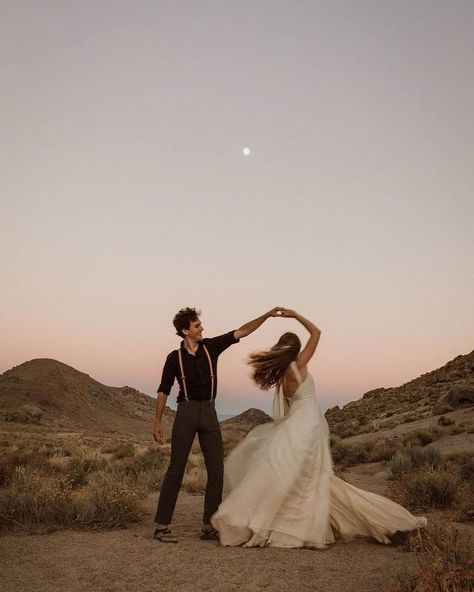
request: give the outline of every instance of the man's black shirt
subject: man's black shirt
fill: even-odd
[[[217,394],[217,361],[220,354],[226,349],[239,341],[234,336],[234,330],[213,338],[204,338],[193,355],[187,351],[182,341],[180,346],[188,396],[189,400],[209,400],[211,396],[211,377],[208,359],[203,347],[205,345],[209,353],[213,367],[214,381],[214,393]],[[178,350],[174,350],[167,357],[163,370],[161,382],[157,392],[169,395],[175,380],[178,380],[180,388],[177,400],[178,403],[185,400],[178,357]]]

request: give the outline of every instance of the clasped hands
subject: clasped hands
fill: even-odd
[[[270,311],[266,314],[270,317],[277,317],[294,318],[297,314],[294,310],[285,308],[283,307],[275,307]]]

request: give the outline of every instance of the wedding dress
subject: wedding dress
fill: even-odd
[[[390,543],[388,537],[397,531],[409,531],[426,526],[426,518],[414,516],[401,506],[386,498],[353,486],[334,475],[329,445],[329,430],[327,422],[317,403],[313,379],[309,372],[303,382],[295,362],[291,366],[299,384],[289,406],[280,387],[276,391],[274,401],[274,422],[258,426],[249,433],[246,438],[231,451],[225,463],[225,469],[230,491],[210,521],[218,531],[221,544],[227,546],[240,546],[311,547],[322,548],[335,541],[335,532],[345,541],[357,535],[372,537],[383,543]]]

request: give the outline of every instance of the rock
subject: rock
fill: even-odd
[[[387,390],[383,387],[382,387],[371,390],[365,393],[362,398],[365,399],[375,397],[381,394]]]
[[[38,424],[40,421],[43,414],[42,410],[36,406],[30,405],[24,405],[24,406],[14,409],[3,410],[0,417],[5,421],[9,421],[21,423],[27,423]]]

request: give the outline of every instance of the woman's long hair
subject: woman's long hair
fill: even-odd
[[[269,350],[254,353],[250,355],[248,363],[253,367],[253,372],[252,377],[256,384],[263,390],[267,390],[280,383],[284,374],[292,361],[297,359],[301,346],[300,340],[296,334],[288,332],[283,334],[275,345]]]

